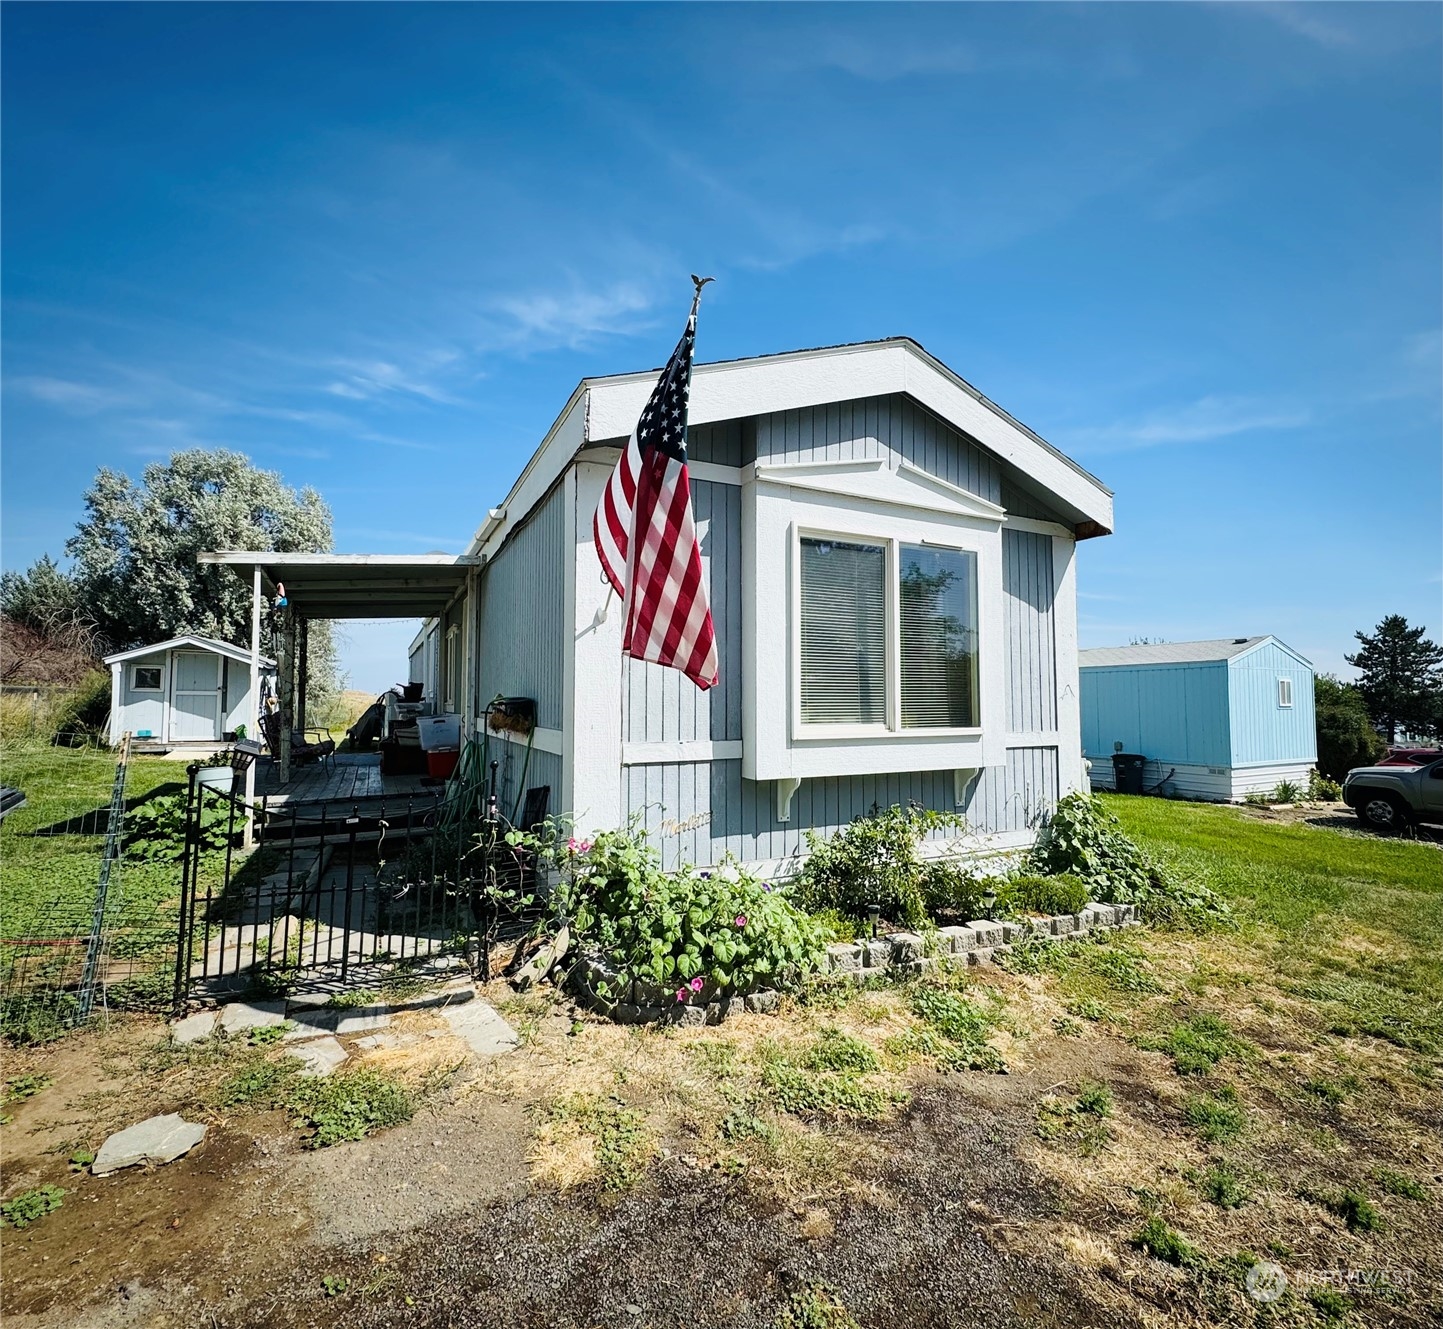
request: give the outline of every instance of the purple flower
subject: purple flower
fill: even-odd
[[[744,915],[738,915],[734,920],[736,928],[741,929],[745,927],[747,922],[747,917]]]
[[[683,1004],[686,1000],[688,995],[688,988],[682,987],[677,990],[676,995],[676,1001]]]
[[[772,891],[772,885],[769,883],[762,883],[762,888],[764,892],[769,893]]]
[[[695,993],[700,993],[703,989],[704,985],[704,981],[699,975],[690,980],[689,986],[691,991]]]

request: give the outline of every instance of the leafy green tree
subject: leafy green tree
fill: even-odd
[[[1350,769],[1371,764],[1383,753],[1385,746],[1371,720],[1366,702],[1357,687],[1328,674],[1320,674],[1315,679],[1315,716],[1317,735],[1317,769],[1329,778],[1341,781]]]
[[[1427,736],[1436,732],[1443,689],[1443,648],[1425,637],[1424,627],[1411,627],[1402,615],[1387,615],[1370,635],[1361,631],[1354,633],[1361,646],[1357,653],[1344,658],[1361,673],[1356,685],[1367,705],[1370,718],[1389,743],[1395,742],[1400,730],[1410,734]]]
[[[41,633],[52,632],[58,624],[73,620],[83,612],[81,590],[74,575],[60,568],[48,555],[44,555],[24,572],[6,571],[0,579],[0,610],[8,620]]]
[[[102,468],[85,497],[86,515],[67,544],[84,600],[104,636],[119,650],[191,632],[245,645],[250,635],[250,588],[231,568],[199,564],[197,555],[206,550],[246,549],[285,552],[328,552],[332,547],[331,511],[314,489],[293,490],[277,473],[257,469],[245,455],[233,451],[196,449],[175,453],[168,462],[148,465],[138,483],[122,472]],[[310,629],[310,699],[313,709],[324,707],[339,686],[334,649],[328,623],[316,622]],[[268,622],[263,625],[263,650],[274,654]]]

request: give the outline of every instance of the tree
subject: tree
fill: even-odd
[[[94,623],[83,606],[83,597],[74,575],[61,569],[49,556],[44,556],[24,572],[6,571],[0,581],[0,677],[7,683],[21,682],[73,686],[97,669],[104,645]]]
[[[1372,636],[1361,631],[1354,633],[1362,648],[1345,659],[1361,673],[1356,685],[1367,705],[1370,718],[1390,744],[1396,741],[1399,731],[1426,736],[1435,733],[1440,711],[1440,695],[1443,691],[1443,649],[1424,636],[1424,627],[1412,628],[1402,615],[1388,615],[1377,625]]]
[[[227,450],[197,449],[175,453],[168,462],[147,465],[139,484],[123,473],[103,468],[84,497],[87,515],[66,547],[75,561],[75,580],[102,633],[120,650],[192,632],[245,645],[249,641],[251,589],[230,567],[198,564],[198,554],[207,550],[245,549],[284,552],[328,552],[332,547],[331,513],[315,489],[294,490],[276,473],[256,469],[245,455]],[[329,623],[317,622],[310,629],[310,691],[313,709],[320,709],[339,686]],[[262,649],[273,654],[268,622],[264,624]]]
[[[1329,674],[1319,674],[1315,680],[1315,715],[1319,772],[1340,782],[1352,768],[1371,764],[1383,753],[1385,746],[1372,723],[1366,703],[1358,688]]]

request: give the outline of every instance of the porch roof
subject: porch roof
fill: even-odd
[[[197,556],[202,564],[234,566],[238,574],[249,578],[258,567],[267,593],[274,595],[276,586],[283,583],[290,604],[297,614],[307,619],[400,618],[439,616],[465,583],[468,573],[483,562],[479,556],[440,554],[413,555],[282,553],[267,551],[206,551]]]

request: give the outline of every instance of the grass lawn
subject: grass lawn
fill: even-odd
[[[1233,905],[1235,924],[1205,932],[1142,929],[1016,948],[1001,964],[854,984],[819,980],[771,1016],[745,1014],[714,1028],[626,1028],[589,1013],[548,985],[515,995],[501,979],[481,991],[523,1036],[519,1051],[479,1063],[456,1060],[414,1024],[407,1047],[350,1049],[352,1067],[417,1071],[419,1048],[444,1057],[416,1121],[388,1128],[327,1172],[305,1164],[294,1127],[261,1110],[286,1067],[284,1045],[256,1039],[157,1051],[160,1026],[120,1021],[51,1049],[27,1049],[17,1071],[54,1075],[54,1084],[19,1105],[10,1138],[30,1179],[81,1190],[8,1251],[7,1296],[96,1306],[123,1279],[141,1279],[178,1323],[205,1323],[218,1308],[285,1306],[319,1307],[315,1321],[382,1326],[471,1322],[480,1296],[490,1317],[522,1323],[633,1323],[635,1302],[649,1324],[705,1329],[789,1329],[800,1324],[1012,1326],[1425,1326],[1443,1319],[1443,1076],[1443,853],[1433,846],[1262,820],[1248,810],[1109,796],[1105,803],[1134,838],[1181,877],[1210,885]],[[211,1112],[227,1187],[203,1192],[207,1228],[186,1218],[173,1245],[136,1255],[131,1226],[89,1227],[88,1179],[65,1173],[65,1151],[145,1111]],[[308,1230],[255,1223],[245,1205],[291,1209],[322,1225],[364,1210],[369,1234],[352,1259]],[[143,1202],[156,1214],[182,1213],[191,1184],[184,1161],[156,1172]],[[1288,1281],[1275,1301],[1254,1297],[1248,1278],[1260,1260],[1280,1266]],[[487,1203],[455,1178],[484,1165]],[[224,1282],[198,1292],[195,1269],[224,1268]],[[506,1251],[484,1268],[455,1252]]]

